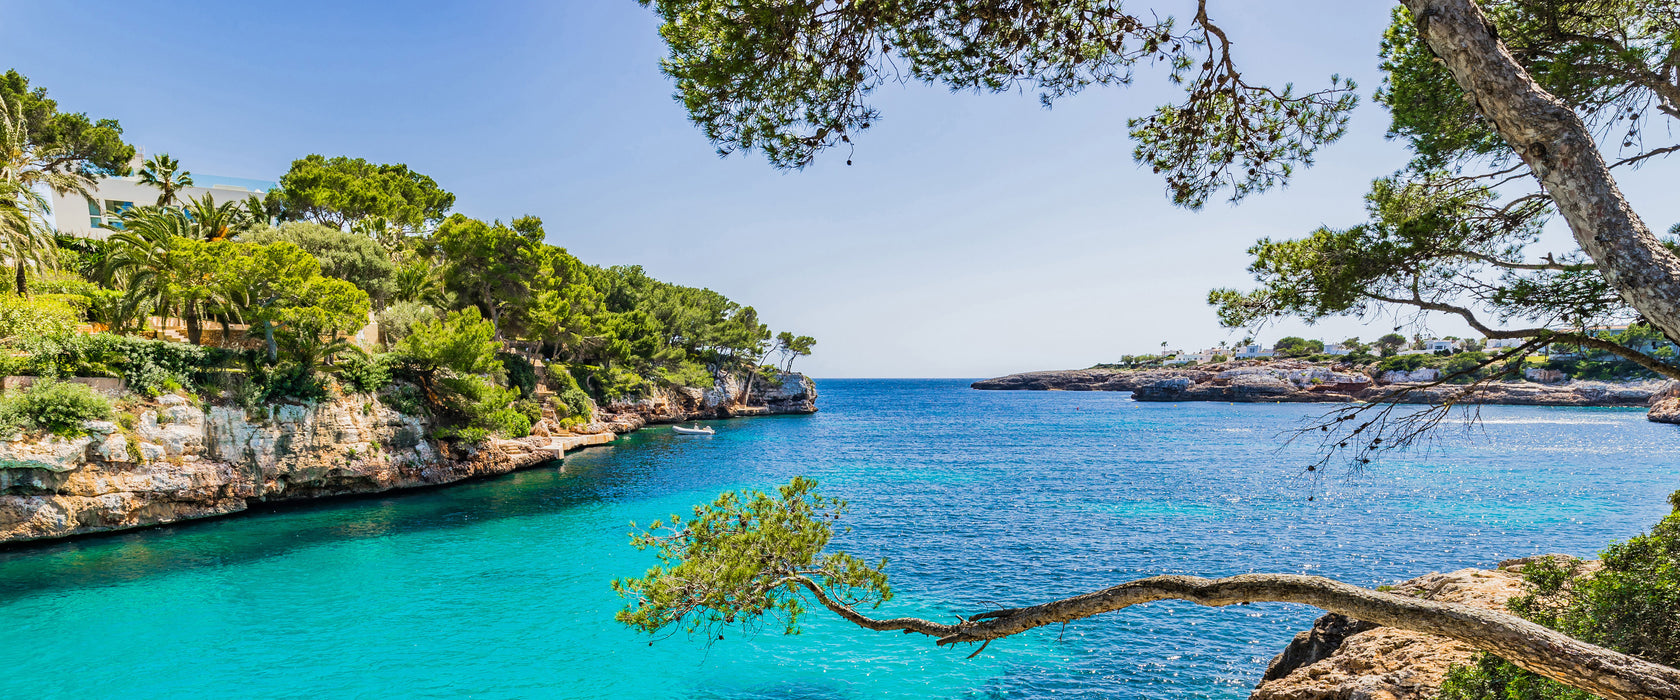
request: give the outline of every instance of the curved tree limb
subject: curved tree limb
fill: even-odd
[[[1538,177],[1581,246],[1624,300],[1670,337],[1680,337],[1680,258],[1666,249],[1637,214],[1620,191],[1587,125],[1568,105],[1539,86],[1499,39],[1490,20],[1473,0],[1401,0],[1416,19],[1420,36],[1443,62],[1467,97]]]
[[[1082,619],[1157,600],[1182,600],[1213,607],[1260,602],[1297,603],[1394,628],[1442,636],[1499,656],[1529,671],[1610,700],[1680,699],[1680,671],[1584,642],[1512,615],[1465,605],[1430,601],[1375,591],[1321,577],[1283,574],[1249,574],[1216,579],[1174,575],[1146,578],[1078,596],[1027,607],[986,612],[951,626],[910,617],[876,621],[832,600],[810,579],[799,580],[828,609],[869,630],[913,632],[936,637],[938,645],[972,642],[987,642],[1049,625]]]

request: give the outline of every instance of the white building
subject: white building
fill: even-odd
[[[87,198],[73,192],[67,195],[52,194],[52,208],[56,226],[60,232],[76,236],[102,239],[121,227],[120,214],[131,207],[156,204],[160,191],[140,182],[138,176],[102,178]],[[184,204],[189,200],[211,195],[217,203],[240,201],[253,194],[260,197],[275,186],[275,182],[194,174],[194,186],[182,188],[176,195],[178,203]]]
[[[1330,343],[1324,345],[1323,354],[1337,356],[1347,355],[1351,353],[1350,349],[1338,343]]]
[[[1424,346],[1420,349],[1411,349],[1400,351],[1398,355],[1434,354],[1441,351],[1453,352],[1461,348],[1460,341],[1435,338],[1437,339],[1428,339],[1421,341]]]
[[[1275,353],[1272,349],[1266,348],[1259,345],[1254,345],[1249,345],[1237,346],[1233,349],[1232,358],[1245,359],[1266,358],[1273,357]]]
[[[1215,356],[1223,354],[1219,348],[1210,348],[1193,353],[1186,353],[1182,351],[1175,352],[1170,359],[1166,360],[1163,364],[1176,365],[1187,364],[1193,362],[1200,364],[1205,363],[1212,362]]]
[[[1501,350],[1515,348],[1531,340],[1527,338],[1504,338],[1500,339],[1486,338],[1483,342],[1483,347],[1488,350]]]

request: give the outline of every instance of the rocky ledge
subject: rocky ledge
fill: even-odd
[[[1437,636],[1388,628],[1330,613],[1318,619],[1312,629],[1301,632],[1272,662],[1249,700],[1424,700],[1435,697],[1450,666],[1470,664],[1477,651],[1467,645]],[[1506,601],[1522,590],[1521,569],[1535,557],[1503,562],[1497,570],[1466,569],[1449,573],[1432,573],[1395,586],[1391,592],[1443,602],[1453,602],[1506,612]]]
[[[273,406],[254,416],[237,407],[201,406],[184,397],[166,394],[142,409],[129,427],[102,421],[88,422],[85,436],[44,438],[0,443],[0,545],[142,527],[244,511],[251,503],[289,501],[430,486],[501,474],[555,460],[570,450],[604,443],[647,424],[744,415],[815,412],[816,387],[803,375],[792,373],[755,380],[747,408],[734,406],[744,382],[726,376],[711,389],[658,390],[643,400],[608,403],[588,424],[564,429],[549,411],[528,437],[469,445],[431,439],[428,419],[398,412],[373,395],[353,395],[319,403]]]
[[[974,389],[995,390],[1128,391],[1139,401],[1306,402],[1347,402],[1372,400],[1407,387],[1413,389],[1400,398],[1401,403],[1437,403],[1454,395],[1461,388],[1455,385],[1425,386],[1440,377],[1438,370],[1429,369],[1412,372],[1387,372],[1375,377],[1343,366],[1297,361],[1231,362],[1190,368],[1137,370],[1098,369],[1030,372],[974,382]],[[1673,383],[1654,380],[1628,383],[1581,381],[1546,383],[1527,381],[1495,382],[1473,397],[1473,403],[1562,406],[1648,407],[1665,397],[1673,397],[1667,414],[1680,423],[1680,396],[1671,390]]]

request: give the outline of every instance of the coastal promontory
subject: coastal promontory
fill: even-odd
[[[983,390],[1104,391],[1131,392],[1137,401],[1300,402],[1349,402],[1381,399],[1414,404],[1440,403],[1463,392],[1464,385],[1440,382],[1443,376],[1439,370],[1424,368],[1408,371],[1377,371],[1341,364],[1295,360],[1236,361],[1191,367],[1132,369],[1101,368],[1029,372],[976,381],[970,386]],[[1650,379],[1623,381],[1575,380],[1535,373],[1535,377],[1552,381],[1517,380],[1485,382],[1464,402],[1511,405],[1649,407],[1667,395],[1672,382]],[[1675,400],[1675,413],[1680,416],[1680,400]]]

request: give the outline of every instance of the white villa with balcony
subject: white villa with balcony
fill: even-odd
[[[140,183],[138,176],[102,178],[87,198],[73,192],[67,195],[52,194],[52,209],[56,227],[63,233],[80,237],[102,239],[121,228],[120,214],[131,207],[155,204],[160,194],[158,189]],[[250,179],[223,177],[193,173],[194,186],[181,188],[175,197],[181,203],[210,194],[216,202],[241,201],[252,195],[260,196],[277,185],[272,182]]]

